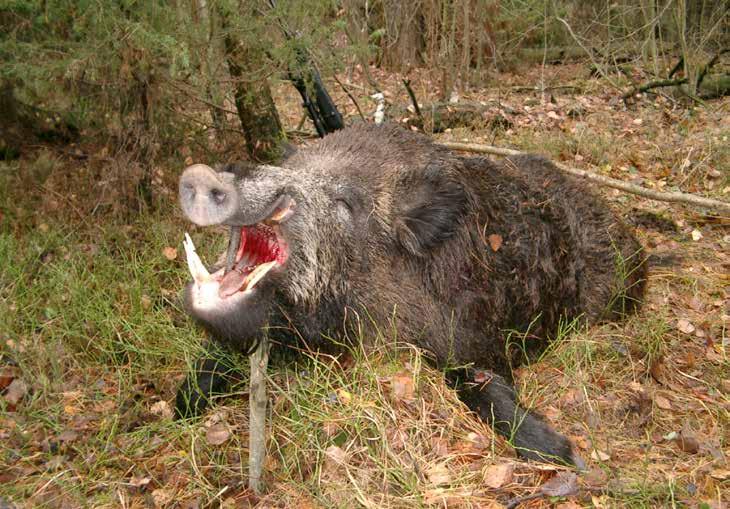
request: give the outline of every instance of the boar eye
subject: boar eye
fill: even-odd
[[[346,199],[342,198],[337,198],[336,201],[338,208],[342,208],[346,209],[349,213],[352,213],[352,207],[348,201]]]
[[[336,210],[336,214],[338,218],[341,222],[350,222],[352,218],[352,207],[345,199],[339,198],[335,200]]]

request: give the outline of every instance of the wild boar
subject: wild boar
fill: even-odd
[[[209,274],[188,236],[185,243],[192,279],[185,291],[186,308],[219,342],[247,352],[265,332],[286,345],[303,336],[310,348],[333,350],[331,338],[357,338],[349,329],[359,327],[367,339],[369,326],[396,326],[399,338],[419,346],[446,374],[468,406],[493,424],[525,458],[577,463],[570,442],[534,413],[521,407],[511,381],[511,368],[544,349],[562,321],[581,317],[590,322],[620,317],[636,308],[643,294],[646,266],[640,243],[597,195],[541,157],[529,156],[512,157],[496,162],[486,158],[459,156],[432,142],[429,138],[392,126],[361,125],[340,131],[300,150],[276,167],[241,162],[215,169],[199,164],[187,168],[180,179],[180,201],[187,219],[199,225],[228,225],[233,233],[225,263]],[[177,407],[181,416],[202,412],[211,393],[225,388],[219,361],[204,359],[179,390]],[[526,334],[523,341],[514,341],[514,332]]]

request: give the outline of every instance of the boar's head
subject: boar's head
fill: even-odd
[[[315,315],[325,302],[345,305],[378,303],[378,285],[397,286],[398,268],[409,264],[427,269],[436,246],[454,235],[460,227],[469,199],[457,171],[460,160],[398,128],[372,127],[381,131],[371,139],[366,128],[354,139],[338,132],[288,158],[281,167],[240,163],[215,169],[199,164],[187,168],[180,179],[180,201],[186,217],[197,225],[227,225],[232,233],[225,265],[208,274],[188,236],[185,245],[193,280],[185,289],[188,310],[217,336],[246,350],[267,320],[273,305],[293,306]],[[385,298],[383,306],[394,300]]]

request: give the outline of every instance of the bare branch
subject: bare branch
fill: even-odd
[[[730,203],[681,192],[662,192],[656,191],[584,170],[567,166],[560,163],[554,163],[558,168],[567,173],[599,184],[608,187],[659,201],[684,203],[708,208],[726,212],[730,212]],[[437,142],[442,146],[454,150],[491,154],[502,156],[524,155],[525,153],[520,151],[487,145],[455,142]]]
[[[270,346],[269,339],[265,336],[259,343],[256,349],[250,356],[250,383],[249,412],[250,416],[249,431],[249,488],[257,495],[261,493],[261,477],[266,454],[266,422],[267,404],[266,375]]]

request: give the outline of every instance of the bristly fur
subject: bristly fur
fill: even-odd
[[[429,351],[438,365],[468,365],[494,373],[496,380],[510,379],[510,369],[528,354],[543,350],[561,322],[581,316],[592,322],[616,317],[635,308],[643,295],[646,266],[640,244],[598,195],[542,158],[533,156],[512,157],[496,162],[486,158],[465,158],[434,144],[429,138],[392,126],[361,125],[335,133],[287,158],[282,169],[226,169],[235,175],[241,204],[258,211],[283,191],[295,197],[297,210],[283,228],[291,249],[286,270],[271,293],[269,312],[260,325],[276,325],[278,331],[294,328],[315,348],[332,349],[328,338],[348,335],[348,327],[369,325],[349,323],[352,316],[367,316],[378,325],[395,321],[399,337]],[[516,443],[539,451],[534,457],[545,458],[555,450],[562,461],[571,461],[569,443],[540,420],[529,418],[517,432]],[[482,416],[507,414],[516,404],[512,389],[474,390],[473,385],[463,391],[464,399]],[[525,353],[506,349],[506,331],[528,331],[532,334]],[[248,321],[244,332],[228,335],[234,345],[245,350],[253,342]],[[294,341],[294,336],[279,332],[281,342]],[[223,319],[227,330],[235,320]],[[490,236],[502,241],[491,245]],[[506,425],[497,423],[503,433]]]

